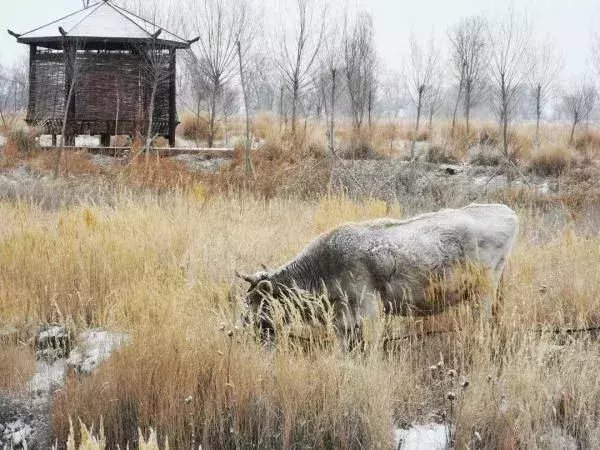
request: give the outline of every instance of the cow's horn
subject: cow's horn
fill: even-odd
[[[264,264],[260,264],[263,269],[268,272],[269,270],[269,268]]]
[[[242,274],[236,270],[235,273],[237,277],[242,279],[252,284],[253,283],[256,281],[255,278],[249,275]]]

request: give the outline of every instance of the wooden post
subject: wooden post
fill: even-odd
[[[178,124],[177,119],[176,96],[176,49],[171,47],[169,54],[169,125],[169,145],[171,148],[175,147],[176,132],[176,128]]]
[[[28,110],[27,118],[34,121],[36,114],[36,88],[37,84],[36,69],[36,63],[35,63],[37,52],[37,45],[30,45],[29,75],[29,87]]]

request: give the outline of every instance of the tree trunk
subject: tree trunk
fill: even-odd
[[[578,121],[576,117],[574,117],[572,125],[570,134],[569,143],[570,146],[573,145],[575,129]]]
[[[283,107],[283,103],[284,89],[283,84],[280,89],[279,108],[280,131],[280,135],[283,131],[284,120],[283,118],[284,114]]]
[[[509,160],[510,158],[509,152],[508,137],[508,117],[506,112],[504,113],[503,124],[503,150],[505,155]]]
[[[541,85],[538,84],[536,88],[536,123],[535,142],[538,147],[539,147],[540,141],[540,131],[541,113],[542,115],[541,106]]]
[[[431,140],[431,135],[433,131],[433,127],[432,123],[433,123],[434,110],[434,106],[433,105],[430,107],[429,114],[429,122],[428,126],[430,137]]]
[[[61,171],[61,166],[63,150],[67,140],[66,135],[69,121],[69,117],[72,113],[73,103],[73,98],[78,75],[76,66],[77,62],[77,54],[76,47],[68,47],[65,43],[64,47],[65,59],[65,83],[68,88],[66,99],[65,108],[61,133],[62,135],[61,144],[57,152],[55,164],[54,177],[59,178]],[[69,136],[68,140],[71,141],[71,136]],[[68,130],[69,134],[73,130]]]
[[[411,160],[415,159],[415,148],[418,134],[419,130],[420,121],[424,89],[420,88],[418,92],[417,114],[414,134],[411,147]]]
[[[117,91],[117,100],[116,111],[115,124],[115,128],[114,132],[115,138],[118,134],[118,129],[120,110],[120,94],[118,89]]]
[[[470,130],[470,119],[471,101],[472,87],[470,83],[467,83],[467,85],[465,91],[465,117],[466,133],[468,137]]]
[[[417,109],[417,114],[415,130],[415,140],[418,133],[420,124],[421,113],[422,107],[423,91],[420,91],[419,93]]]
[[[373,106],[372,89],[369,90],[368,101],[368,119],[369,129],[373,128],[372,127],[372,110]]]
[[[145,159],[147,164],[149,162],[149,158],[150,150],[152,142],[152,134],[154,111],[154,107],[156,94],[158,86],[158,82],[156,79],[153,83],[149,105],[148,116],[148,126],[146,135],[145,152]]]
[[[209,120],[209,126],[208,147],[212,149],[214,145],[215,131],[215,125],[216,107],[218,91],[218,87],[213,85],[213,91],[211,97],[211,101],[209,115],[210,115]]]
[[[298,89],[297,82],[294,82],[292,97],[292,108],[291,125],[292,141],[295,142],[296,136],[296,127],[298,94]]]
[[[65,145],[67,125],[70,106],[72,102],[72,98],[74,93],[75,87],[75,80],[71,80],[64,113],[61,134],[62,135],[60,147],[58,149],[55,164],[54,177],[57,178],[60,176],[61,169],[61,165],[63,150]]]
[[[240,81],[242,89],[244,104],[246,119],[246,128],[245,151],[245,174],[248,178],[253,172],[251,159],[250,157],[251,147],[250,124],[250,119],[248,103],[248,98],[243,68],[241,46],[241,44],[238,40],[237,45],[239,63],[240,77]]]
[[[451,137],[453,138],[455,133],[456,119],[461,98],[462,98],[463,83],[463,79],[461,75],[461,78],[459,82],[459,88],[456,100],[454,107],[452,118],[451,133]]]
[[[337,72],[335,68],[332,72],[332,79],[331,102],[331,113],[329,135],[329,146],[333,157],[335,141],[334,135],[335,115],[335,104],[336,82]]]
[[[196,146],[199,147],[200,142],[200,137],[199,135],[201,118],[200,114],[201,108],[201,97],[199,93],[198,95],[197,101],[196,120],[196,129],[194,134],[195,142]]]

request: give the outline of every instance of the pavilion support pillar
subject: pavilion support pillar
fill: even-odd
[[[68,133],[67,135],[66,133],[64,145],[72,147],[75,146],[75,134],[73,133]]]
[[[37,75],[36,70],[36,64],[37,46],[32,44],[30,47],[29,72],[29,85],[28,108],[28,118],[33,120],[36,116],[36,107],[35,109],[36,101]]]
[[[176,128],[178,124],[177,118],[176,99],[176,49],[171,47],[169,55],[169,145],[171,148],[175,147],[176,135]]]
[[[100,135],[100,145],[103,147],[110,147],[111,134],[105,133]]]

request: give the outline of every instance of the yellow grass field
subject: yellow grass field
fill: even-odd
[[[573,436],[590,448],[600,444],[598,358],[599,345],[588,338],[560,340],[535,330],[557,326],[575,327],[597,324],[600,316],[600,236],[587,234],[577,221],[531,208],[518,209],[523,228],[504,284],[504,308],[497,327],[463,321],[465,315],[451,314],[444,321],[458,332],[427,337],[415,337],[422,324],[415,319],[382,321],[365,352],[343,353],[335,346],[316,340],[308,347],[284,336],[274,349],[262,348],[251,331],[235,328],[244,286],[234,277],[235,269],[252,271],[262,263],[275,266],[294,256],[314,235],[342,223],[390,215],[402,217],[404,207],[374,200],[354,201],[342,195],[326,194],[309,201],[290,198],[260,200],[250,194],[204,197],[196,193],[134,194],[124,190],[114,204],[86,204],[48,210],[25,201],[0,202],[0,318],[20,328],[29,323],[67,323],[75,329],[99,326],[131,333],[134,341],[89,378],[70,377],[65,388],[56,394],[53,421],[58,442],[67,442],[70,419],[98,428],[101,420],[108,448],[138,442],[138,428],[146,437],[152,426],[161,445],[167,436],[172,448],[310,448],[392,448],[394,426],[442,419],[455,426],[455,448],[552,448],[561,435]],[[0,384],[24,374],[23,364],[7,367],[3,357]],[[382,335],[415,332],[415,336],[383,349]]]

